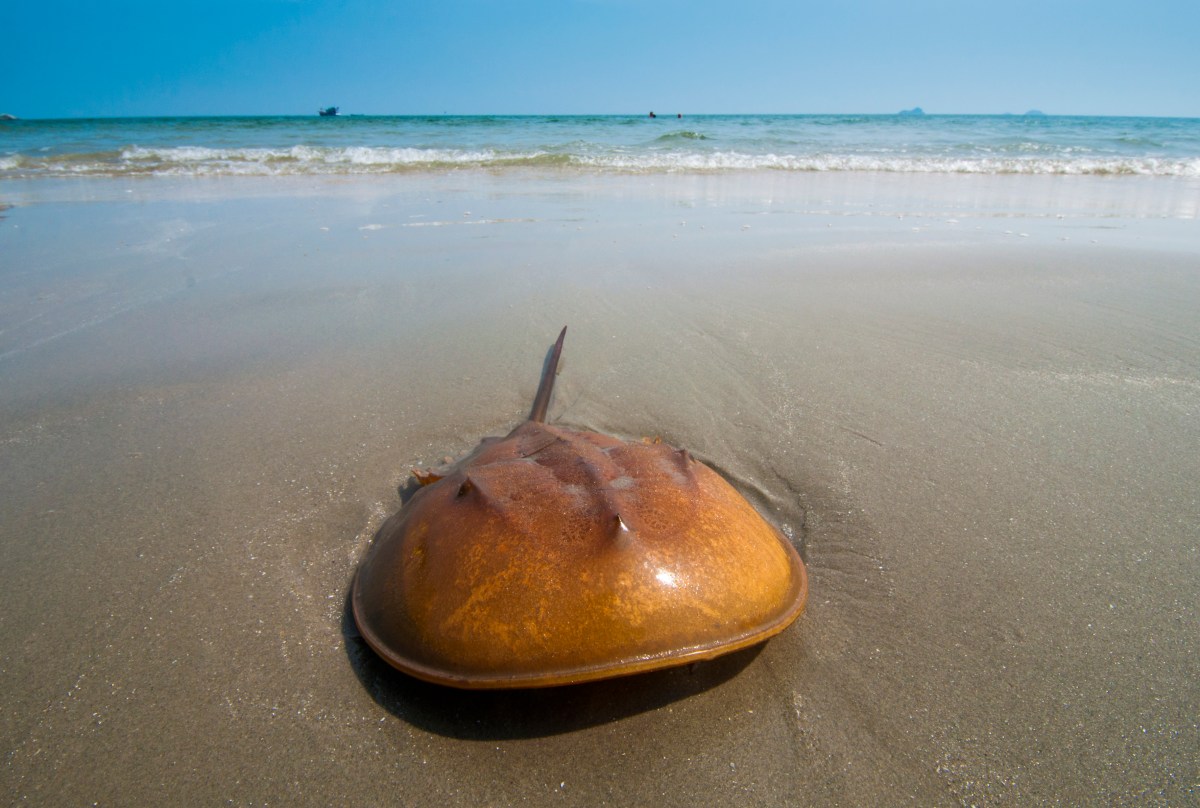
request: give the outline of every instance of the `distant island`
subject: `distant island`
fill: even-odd
[[[1031,109],[1019,115],[1012,113],[1002,113],[1003,115],[1015,117],[1047,117],[1047,114],[1038,109]],[[895,114],[902,116],[922,116],[926,114],[922,107],[917,106],[910,109],[904,109]]]

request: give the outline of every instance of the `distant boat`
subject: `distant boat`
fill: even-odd
[[[323,109],[319,109],[318,114],[323,117],[330,117],[338,115],[339,108],[335,106],[331,106]]]

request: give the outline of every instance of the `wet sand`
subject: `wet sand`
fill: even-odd
[[[1115,178],[762,175],[582,177],[466,173],[364,179],[40,182],[0,187],[0,346],[0,690],[1,798],[12,804],[701,805],[1189,804],[1200,790],[1200,488],[1200,239],[1196,239],[1196,182]],[[810,569],[810,606],[796,625],[764,646],[712,663],[621,680],[529,693],[463,693],[420,683],[387,669],[356,637],[345,605],[351,573],[414,466],[439,462],[513,426],[528,409],[545,349],[564,323],[571,327],[551,417],[572,426],[681,444],[720,470],[799,545]]]

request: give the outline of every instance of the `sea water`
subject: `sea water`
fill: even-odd
[[[197,117],[114,119],[22,120],[0,122],[0,178],[173,176],[381,174],[477,168],[496,171],[520,168],[608,173],[659,173],[752,171],[807,172],[888,172],[996,174],[1200,176],[1200,119],[1021,115],[709,115],[671,116],[413,116]]]

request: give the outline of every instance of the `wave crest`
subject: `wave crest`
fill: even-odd
[[[657,143],[663,143],[667,144],[688,141],[700,141],[709,140],[708,136],[698,132],[685,130],[681,130],[661,135],[656,140]]]
[[[842,154],[747,153],[734,150],[666,150],[642,151],[583,149],[509,151],[474,149],[360,146],[328,147],[298,145],[285,148],[218,148],[198,146],[148,147],[133,146],[112,152],[47,155],[23,154],[0,156],[0,177],[97,176],[256,176],[354,174],[380,174],[474,168],[495,170],[526,167],[626,173],[669,173],[753,171],[1081,175],[1134,175],[1200,177],[1200,158],[1180,159],[1117,157],[1008,156],[954,157]],[[662,137],[687,139],[691,133],[676,132]]]

